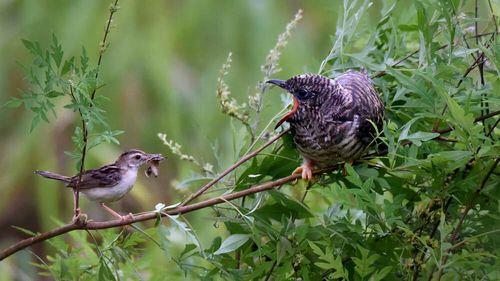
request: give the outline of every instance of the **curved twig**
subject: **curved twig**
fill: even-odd
[[[221,180],[221,179],[241,165],[254,157],[260,152],[270,145],[275,142],[279,139],[284,135],[289,132],[290,129],[285,129],[280,133],[272,138],[267,142],[256,150],[252,152],[247,154],[235,163],[228,168],[218,176],[205,185],[193,194],[186,199],[180,206],[184,206],[200,196],[208,189],[214,185]]]
[[[83,229],[104,229],[118,227],[144,221],[156,219],[159,214],[155,211],[138,214],[129,219],[119,220],[121,219],[99,222],[76,220],[69,224],[63,226],[34,236],[23,240],[8,247],[0,252],[0,261],[11,255],[29,246],[66,233],[74,230]],[[245,190],[205,200],[201,202],[188,205],[181,205],[173,209],[163,212],[162,217],[166,214],[171,215],[187,213],[229,201],[249,195],[254,194],[278,187],[290,182],[300,177],[300,175],[295,174],[276,180],[256,185]],[[243,159],[250,158],[258,154],[258,152],[277,140],[276,137],[267,142],[264,146],[242,158],[238,163],[244,162]],[[487,115],[476,118],[475,123],[483,120],[500,114],[500,110],[491,113]],[[336,168],[329,168],[312,172],[317,175],[334,170]],[[228,169],[224,173],[219,176],[221,178],[228,173],[237,167],[236,163]],[[201,190],[205,190],[212,186],[207,184],[195,194],[202,194]],[[452,127],[439,131],[445,133],[453,131]],[[380,151],[378,155],[384,155],[388,151]],[[409,145],[412,143],[408,141],[400,145]],[[278,136],[284,135],[288,130],[281,132]]]
[[[52,230],[30,237],[8,247],[0,252],[0,261],[15,253],[31,245],[75,230],[87,230],[104,229],[118,227],[144,221],[156,219],[159,214],[155,211],[149,212],[133,216],[133,218],[121,220],[119,219],[107,221],[95,222],[91,221],[87,222],[78,220],[74,222]],[[287,177],[257,185],[242,191],[236,192],[222,196],[209,199],[200,202],[185,206],[181,206],[161,213],[161,216],[183,214],[215,205],[253,194],[271,189],[292,181],[301,177],[297,174],[294,174]],[[325,170],[317,171],[315,174],[325,172]]]

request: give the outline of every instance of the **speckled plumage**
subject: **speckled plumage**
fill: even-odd
[[[293,94],[298,104],[297,110],[286,121],[290,123],[293,139],[300,153],[307,162],[312,162],[315,167],[326,167],[341,161],[353,161],[360,157],[374,139],[376,131],[374,125],[380,130],[382,129],[384,106],[370,79],[365,72],[349,71],[334,79],[330,79],[321,75],[311,74],[305,74],[292,77],[280,86]]]

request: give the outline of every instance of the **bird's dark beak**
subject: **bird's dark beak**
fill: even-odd
[[[286,81],[282,80],[269,80],[267,81],[266,82],[266,83],[271,84],[273,84],[280,87],[281,88],[285,89],[286,91]]]

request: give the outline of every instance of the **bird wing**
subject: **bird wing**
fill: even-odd
[[[348,127],[340,126],[344,123],[348,122],[352,123],[356,119],[356,124],[352,124],[359,128],[357,132],[358,137],[364,141],[369,142],[373,139],[374,129],[372,122],[380,129],[382,128],[383,110],[383,105],[369,77],[365,74],[353,71],[350,71],[336,78],[336,89],[322,108],[322,112],[323,118],[326,123],[334,123],[338,125],[331,127],[335,132],[332,133],[339,133]]]
[[[84,189],[102,187],[110,187],[114,186],[118,184],[121,178],[121,169],[117,166],[113,164],[110,164],[97,169],[93,169],[84,171],[81,177],[81,182],[79,186],[80,189]],[[71,177],[71,181],[68,185],[68,187],[76,187],[79,179],[79,175]]]

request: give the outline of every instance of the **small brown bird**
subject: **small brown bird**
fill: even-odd
[[[152,173],[157,177],[158,169],[158,162],[166,159],[160,154],[149,154],[137,149],[133,149],[122,153],[114,163],[95,169],[87,170],[82,173],[80,185],[77,187],[89,200],[99,202],[103,208],[113,215],[121,219],[125,218],[104,204],[104,203],[116,201],[120,199],[131,190],[136,180],[139,167],[149,162],[150,166],[146,173],[148,176]],[[75,188],[80,178],[80,174],[70,177],[64,176],[47,171],[35,171],[35,173],[47,178],[65,182],[67,187]]]
[[[277,85],[293,95],[293,109],[278,122],[277,127],[285,121],[289,122],[294,141],[301,155],[304,159],[304,164],[293,172],[300,173],[303,179],[312,179],[312,167],[322,168],[331,166],[340,161],[352,162],[362,156],[368,147],[375,139],[376,128],[381,131],[383,124],[384,106],[369,77],[366,73],[351,70],[334,79],[315,74],[306,74],[294,76],[287,80],[270,80],[266,83]]]

